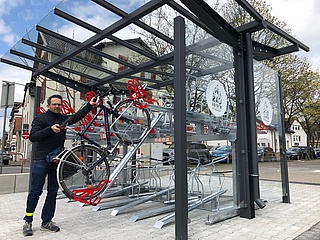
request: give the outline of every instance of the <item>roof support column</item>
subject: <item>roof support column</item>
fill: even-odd
[[[176,17],[174,20],[174,114],[175,118],[174,122],[175,166],[175,239],[180,240],[188,240],[188,218],[187,173],[186,135],[186,68],[185,57],[186,53],[185,34],[185,20],[181,17]]]
[[[238,144],[236,170],[238,174],[237,178],[239,189],[240,216],[251,219],[255,217],[255,203],[261,208],[265,208],[265,203],[260,198],[259,179],[257,155],[257,144],[256,121],[255,106],[254,83],[252,46],[252,42],[250,32],[240,36],[240,45],[243,46],[240,51],[235,51],[235,83],[237,100],[237,144]]]
[[[247,123],[248,135],[248,156],[249,174],[250,198],[250,205],[254,210],[254,203],[256,203],[260,208],[264,208],[266,206],[264,202],[260,198],[259,177],[259,173],[257,155],[257,140],[256,123],[255,100],[254,83],[253,60],[253,48],[252,44],[251,33],[246,33],[245,36],[246,47],[245,66],[245,75],[247,80],[245,83],[247,102],[246,115],[248,119]]]

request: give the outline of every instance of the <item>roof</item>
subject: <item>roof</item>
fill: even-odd
[[[142,72],[156,71],[158,81],[146,78],[142,80],[151,88],[159,88],[173,84],[173,68],[174,45],[173,28],[167,29],[161,25],[148,24],[141,19],[153,19],[153,15],[157,9],[163,9],[169,12],[175,12],[177,15],[167,15],[166,21],[172,24],[176,16],[181,16],[185,19],[188,26],[192,24],[203,30],[209,38],[199,38],[187,46],[188,53],[195,55],[204,62],[212,62],[212,69],[204,65],[187,65],[189,77],[202,77],[209,73],[215,74],[227,69],[233,68],[233,63],[226,59],[212,55],[212,50],[221,44],[225,44],[235,49],[241,49],[245,47],[239,40],[240,35],[257,32],[266,29],[286,40],[289,44],[278,49],[258,42],[252,41],[252,49],[254,58],[259,61],[290,53],[301,49],[308,51],[308,47],[302,43],[263,18],[249,3],[244,0],[235,1],[250,15],[253,20],[241,26],[234,28],[203,0],[185,0],[179,1],[159,0],[147,1],[140,6],[136,2],[124,5],[120,1],[112,3],[108,1],[96,0],[75,0],[61,3],[51,12],[17,44],[11,48],[9,54],[2,57],[1,62],[32,71],[33,77],[44,76],[82,92],[107,87],[108,83],[120,82],[138,75]],[[126,62],[116,57],[101,51],[103,46],[112,45],[121,45],[145,57],[144,62]],[[125,71],[117,72],[102,64],[102,58],[129,67]],[[161,53],[154,51],[152,46],[143,41],[158,42]],[[66,72],[79,77],[68,80]],[[46,54],[52,54],[52,58],[42,58]],[[80,82],[80,78],[87,78],[87,83]],[[69,67],[74,63],[80,67]],[[129,35],[137,36],[131,39]],[[135,44],[139,42],[140,48]]]

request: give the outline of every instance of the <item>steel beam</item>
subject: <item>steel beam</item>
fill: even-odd
[[[106,28],[97,34],[91,37],[85,41],[81,43],[76,47],[70,50],[48,64],[33,73],[33,76],[38,76],[59,64],[63,62],[76,55],[87,48],[92,46],[102,40],[127,26],[149,13],[162,6],[166,2],[162,0],[155,0],[148,2],[144,5],[131,13],[125,18],[123,18],[111,25]]]

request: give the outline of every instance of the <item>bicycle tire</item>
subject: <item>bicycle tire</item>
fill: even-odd
[[[70,199],[74,199],[74,195],[73,190],[81,190],[92,189],[96,187],[101,181],[108,180],[110,176],[110,168],[107,157],[104,151],[96,146],[86,144],[76,146],[67,151],[61,158],[58,165],[57,170],[57,177],[59,185],[63,190],[63,193]],[[103,159],[101,164],[97,166],[91,171],[86,171],[84,167],[88,167],[94,163],[101,158]],[[107,185],[105,184],[102,188],[92,194],[92,199],[98,196],[103,192]],[[91,197],[84,197],[83,200],[87,200]]]
[[[117,138],[121,140],[128,145],[138,143],[142,140],[143,136],[142,134],[146,129],[150,129],[151,125],[150,112],[146,109],[141,109],[134,106],[132,100],[128,99],[129,100],[122,101],[117,104],[114,109],[117,114],[118,115],[128,119],[132,120],[132,122],[125,121],[120,118],[114,114],[112,116],[112,129]]]

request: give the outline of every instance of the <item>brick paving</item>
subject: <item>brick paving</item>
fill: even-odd
[[[265,209],[257,209],[255,218],[251,219],[236,217],[211,225],[204,224],[208,213],[203,210],[194,210],[188,214],[191,221],[188,225],[188,240],[213,240],[217,239],[230,240],[301,240],[305,239],[312,240],[320,239],[320,185],[315,181],[310,184],[290,183],[291,204],[281,203],[282,195],[281,183],[277,181],[260,180],[261,198],[267,201]],[[68,202],[63,198],[57,200],[57,211],[54,221],[62,228],[59,233],[40,232],[40,208],[36,209],[34,224],[34,235],[30,237],[23,237],[22,232],[23,218],[27,193],[23,193],[0,194],[1,218],[2,229],[0,235],[0,240],[38,239],[71,240],[78,239],[83,240],[106,239],[110,240],[133,239],[145,240],[154,239],[175,239],[175,224],[168,224],[160,229],[153,226],[160,216],[153,217],[134,222],[129,220],[136,212],[140,212],[156,207],[161,203],[147,202],[115,216],[111,216],[112,209],[93,211],[92,206],[82,206],[76,202]],[[44,194],[40,197],[39,206],[43,206]],[[312,172],[317,172],[313,165]]]

